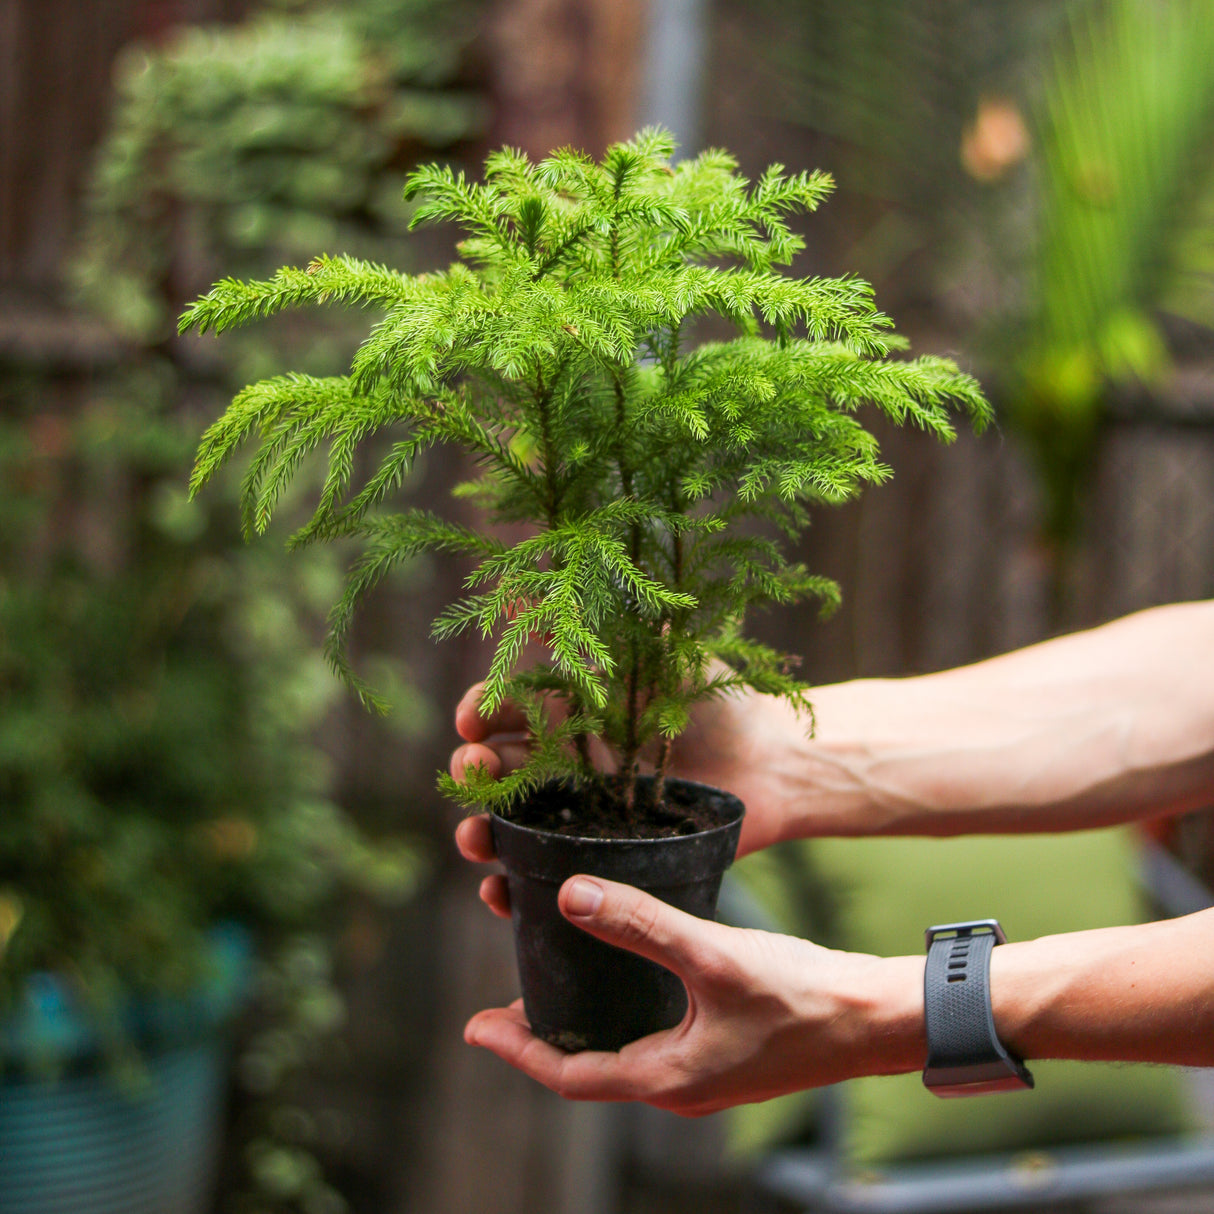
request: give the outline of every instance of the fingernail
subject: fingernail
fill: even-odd
[[[598,883],[584,878],[575,878],[567,888],[565,898],[565,907],[568,914],[580,917],[589,917],[597,912],[603,901],[604,890]]]

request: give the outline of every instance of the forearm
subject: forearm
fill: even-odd
[[[578,875],[563,885],[558,902],[567,920],[605,943],[636,953],[676,973],[687,987],[690,1012],[677,1028],[645,1037],[615,1052],[566,1053],[532,1036],[521,1006],[489,1010],[473,1018],[465,1034],[569,1099],[640,1100],[685,1114],[697,1115],[859,1076],[916,1072],[926,1064],[923,956],[882,957],[832,950],[796,937],[725,926],[687,914],[633,887]],[[989,987],[996,1030],[1006,1046],[1029,1062],[1041,1058],[1099,1059],[1214,1066],[1214,970],[1205,962],[1214,952],[1213,910],[1166,922],[1075,933],[997,947],[992,952]]]
[[[1214,603],[1199,603],[1160,608],[957,670],[899,680],[865,680],[818,689],[813,696],[818,724],[812,740],[792,719],[784,719],[780,748],[770,756],[769,794],[780,808],[774,816],[781,839],[819,834],[956,834],[1079,829],[1201,807],[1214,797]]]
[[[1179,918],[1142,925],[1091,930],[1001,946],[993,951],[991,965],[992,1003],[997,1030],[1007,1046],[1022,1057],[1155,1062],[1214,1067],[1214,969],[1208,962],[1214,954],[1214,909]]]
[[[1002,1043],[1023,1060],[1055,1058],[1214,1066],[1214,970],[1205,962],[1214,952],[1214,909],[1172,920],[1059,935],[996,947],[991,956],[990,989],[995,1026]],[[870,971],[859,971],[866,981],[851,1002],[861,1013],[856,1071],[870,1074],[912,1071],[924,1066],[926,1043],[923,1021],[923,959],[896,956],[882,961]]]

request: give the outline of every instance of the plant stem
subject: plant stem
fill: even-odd
[[[573,744],[578,756],[582,777],[588,781],[593,780],[595,773],[589,748],[589,739],[586,730],[582,727],[573,736]],[[580,694],[573,690],[570,694],[569,709],[571,718],[579,721],[584,720],[585,710],[584,702]]]
[[[671,740],[667,737],[663,737],[659,746],[653,791],[653,802],[655,810],[661,805],[672,752]],[[672,534],[672,560],[674,589],[680,589],[683,575],[684,559],[683,534],[677,530]],[[664,640],[669,652],[673,653],[673,638],[676,622],[672,619],[667,622],[667,635]],[[677,495],[671,505],[676,513],[682,513],[683,506]]]
[[[575,735],[574,742],[584,774],[588,776],[593,775],[593,765],[590,753],[588,737],[583,730]]]
[[[664,792],[672,751],[672,744],[669,738],[663,737],[659,746],[653,791],[653,802],[655,810],[660,807],[664,796]]]
[[[553,447],[549,414],[550,390],[545,386],[542,367],[537,360],[536,371],[536,392],[535,397],[540,419],[541,435],[541,447],[543,455],[545,477],[548,493],[548,499],[546,505],[547,519],[550,530],[555,528],[559,506],[560,495],[558,491],[556,471],[557,458]]]
[[[637,727],[639,688],[639,651],[635,639],[631,643],[633,657],[628,679],[626,734],[622,759],[623,795],[626,821],[632,821],[636,795],[636,785],[638,772],[637,753],[638,748]]]
[[[634,635],[629,642],[631,660],[629,670],[625,738],[621,761],[621,773],[623,780],[623,796],[626,820],[631,822],[636,798],[636,784],[638,772],[637,753],[639,748],[638,729],[640,665],[640,648]],[[613,371],[612,375],[616,406],[617,462],[622,490],[625,497],[633,497],[633,482],[625,445],[626,397],[623,385],[617,372]],[[641,534],[639,524],[633,523],[630,532],[630,559],[635,567],[640,557]]]
[[[640,647],[634,635],[630,640],[631,660],[628,677],[627,712],[625,726],[625,739],[622,756],[623,797],[626,822],[633,822],[637,788],[639,739],[638,734],[640,664]],[[626,429],[626,395],[618,371],[613,368],[612,377],[616,407],[617,460],[622,492],[627,499],[633,496],[632,474],[628,463],[625,443]],[[614,215],[610,226],[609,247],[612,275],[617,281],[620,277],[620,256],[618,220]],[[639,559],[641,539],[640,526],[634,522],[630,536],[630,559],[635,567]],[[617,208],[620,200],[622,180],[617,180],[613,192]]]

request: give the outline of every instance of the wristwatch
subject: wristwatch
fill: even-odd
[[[987,919],[929,927],[926,931],[927,958],[924,979],[927,1058],[923,1076],[924,1085],[938,1097],[954,1097],[1033,1088],[1034,1080],[1027,1068],[999,1040],[994,1025],[989,986],[990,956],[994,947],[1007,941],[998,920]]]

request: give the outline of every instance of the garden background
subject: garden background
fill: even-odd
[[[24,789],[30,808],[0,815],[0,967],[30,928],[11,859],[49,822],[48,797],[73,781],[65,754],[106,769],[111,808],[136,795],[134,776],[199,807],[290,794],[277,818],[200,808],[188,825],[217,865],[246,863],[258,896],[237,893],[307,997],[244,1016],[218,1201],[250,1209],[458,1212],[735,1210],[740,1186],[721,1162],[719,1123],[685,1124],[640,1110],[566,1105],[461,1042],[465,1018],[514,990],[508,932],[483,912],[449,841],[454,818],[433,787],[452,745],[451,708],[486,660],[475,644],[430,644],[427,625],[460,582],[456,565],[415,564],[379,595],[354,639],[356,659],[388,688],[397,713],[378,721],[329,683],[316,656],[333,559],[283,555],[285,529],[243,548],[231,496],[191,507],[183,498],[191,443],[233,387],[286,366],[332,367],[343,351],[341,329],[287,321],[233,345],[174,337],[173,317],[220,274],[257,273],[328,247],[422,269],[448,255],[441,236],[407,237],[398,183],[411,165],[438,158],[474,169],[487,149],[508,142],[537,156],[566,143],[597,153],[647,122],[667,124],[687,151],[724,145],[755,175],[771,161],[833,172],[838,191],[806,228],[805,273],[860,273],[919,353],[949,353],[984,383],[1000,414],[993,430],[943,449],[919,433],[881,433],[894,480],[847,507],[820,512],[801,559],[843,583],[844,606],[828,623],[776,612],[756,630],[803,657],[811,681],[912,673],[962,663],[1157,603],[1214,594],[1214,58],[1214,12],[1202,2],[1057,4],[1044,0],[825,0],[811,5],[749,0],[0,0],[0,800]],[[103,927],[146,920],[148,957],[189,920],[163,857],[139,869],[129,837],[91,817],[103,795],[94,780],[79,812],[90,848],[40,857],[37,874]],[[1214,876],[1208,815],[1170,825],[1166,842],[1195,874]],[[435,501],[459,469],[434,459],[406,487],[416,501]],[[315,842],[309,887],[270,851],[304,835]],[[65,896],[77,879],[98,898]]]

